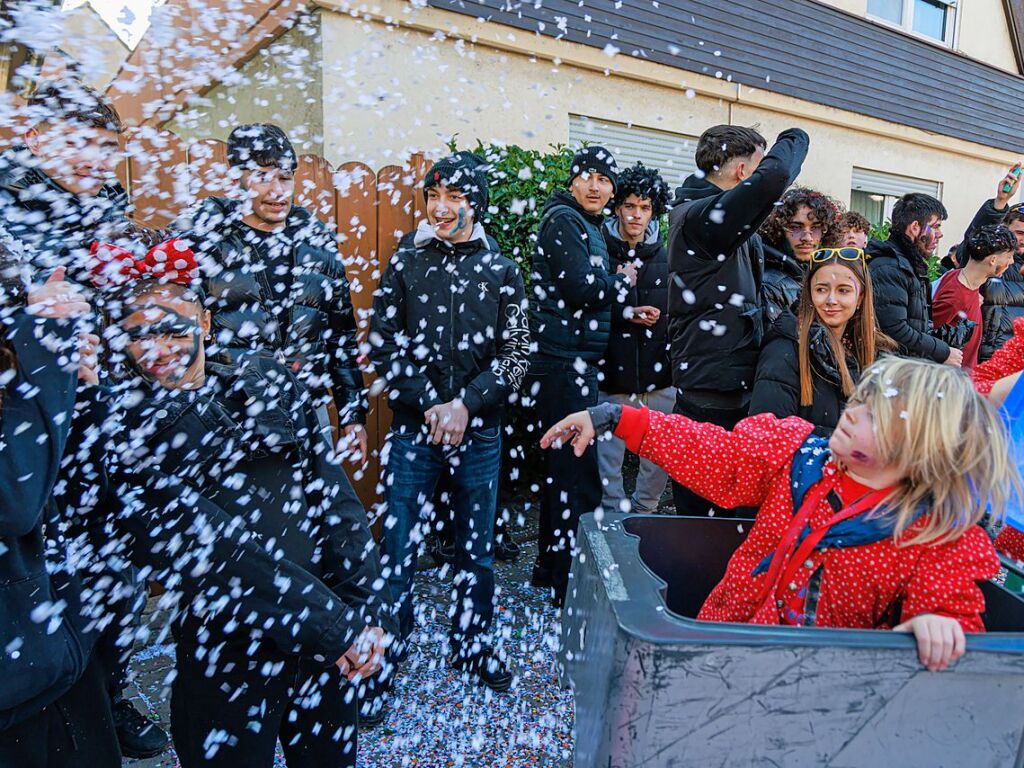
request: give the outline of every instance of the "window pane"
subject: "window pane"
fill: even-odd
[[[897,24],[902,24],[903,8],[903,0],[868,0],[868,13],[873,16],[887,20]]]
[[[914,31],[941,41],[945,39],[946,17],[949,7],[942,3],[933,2],[929,0],[915,0],[914,6],[913,27]]]
[[[883,222],[884,217],[885,199],[883,195],[875,194],[859,190],[852,190],[850,209],[860,213],[866,217],[873,225],[880,226]]]

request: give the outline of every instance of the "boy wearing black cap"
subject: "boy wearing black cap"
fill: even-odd
[[[230,363],[251,350],[264,350],[290,366],[324,406],[327,390],[331,390],[351,459],[361,463],[366,457],[365,411],[362,376],[357,364],[356,324],[344,267],[338,253],[335,235],[307,210],[292,203],[297,156],[285,133],[273,124],[254,124],[235,127],[228,139],[228,159],[237,174],[246,198],[241,202],[218,197],[205,198],[197,210],[175,227],[198,255],[208,304],[214,312],[214,333],[217,343],[216,362]]]
[[[389,401],[394,417],[385,452],[385,519],[381,544],[384,569],[395,603],[401,632],[396,657],[403,659],[415,621],[411,596],[418,546],[423,537],[436,484],[442,475],[448,475],[455,521],[456,597],[450,635],[451,663],[499,692],[511,686],[511,675],[488,639],[493,612],[493,529],[501,464],[501,429],[507,398],[521,386],[528,366],[529,338],[523,277],[515,263],[500,254],[496,242],[487,235],[480,221],[488,206],[488,182],[483,158],[461,151],[434,164],[422,183],[428,214],[415,231],[404,235],[382,278],[374,300],[370,358],[389,390]]]
[[[615,273],[610,273],[609,256],[602,230],[605,209],[617,189],[618,168],[610,152],[599,145],[582,148],[573,158],[567,190],[555,190],[547,201],[540,224],[533,268],[530,319],[531,333],[537,344],[526,391],[534,401],[543,431],[568,414],[598,404],[598,366],[608,346],[613,304],[625,302],[628,289],[635,284],[637,269],[633,263],[622,264]],[[577,459],[570,447],[544,452],[545,472],[541,500],[539,554],[533,573],[533,585],[554,588],[554,604],[561,605],[565,595],[578,516],[601,506],[602,488],[595,451]]]

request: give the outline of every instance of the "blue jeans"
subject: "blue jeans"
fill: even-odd
[[[385,506],[381,547],[383,564],[398,620],[402,647],[414,628],[412,589],[419,547],[429,529],[434,489],[443,472],[449,473],[454,515],[456,601],[450,635],[455,648],[489,631],[493,615],[494,576],[493,571],[493,535],[501,459],[501,428],[491,427],[480,430],[468,430],[461,445],[455,448],[430,443],[426,434],[393,431],[389,434],[385,472]],[[403,655],[404,648],[400,647],[397,654]]]

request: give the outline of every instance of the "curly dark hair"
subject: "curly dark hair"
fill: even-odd
[[[774,247],[781,249],[787,241],[786,229],[788,224],[801,206],[807,206],[816,220],[822,227],[821,247],[830,247],[836,245],[841,231],[841,208],[832,198],[820,192],[808,188],[800,187],[787,191],[762,225],[759,231],[765,242]]]
[[[992,255],[1008,251],[1015,252],[1017,247],[1016,237],[1011,230],[1002,225],[992,225],[973,229],[967,237],[965,243],[965,250],[968,257],[975,261],[982,261]]]
[[[843,213],[841,219],[840,225],[843,232],[855,231],[870,234],[872,229],[871,223],[865,216],[858,212],[850,210]]]
[[[640,161],[620,172],[613,204],[613,208],[617,207],[631,195],[636,194],[639,198],[650,200],[652,204],[653,216],[656,220],[665,213],[670,197],[668,185],[657,170],[648,168]]]

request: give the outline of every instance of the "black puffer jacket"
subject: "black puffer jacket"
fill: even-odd
[[[1014,262],[1000,278],[991,278],[981,288],[982,302],[982,338],[979,354],[979,363],[987,360],[1013,336],[1013,323],[1016,318],[1024,316],[1024,277],[1019,273],[1024,266],[1024,259],[1015,256]]]
[[[517,264],[500,254],[497,245],[478,224],[471,240],[453,246],[435,239],[426,222],[420,229],[403,237],[384,274],[374,298],[374,309],[370,340],[370,357],[378,374],[384,378],[390,391],[389,400],[396,424],[415,431],[424,426],[424,414],[429,408],[460,397],[470,413],[470,427],[492,426],[502,421],[508,396],[520,387],[529,365],[530,336],[523,279]]]
[[[751,177],[728,192],[695,175],[690,176],[676,192],[676,199],[670,216],[669,263],[671,282],[669,301],[671,352],[674,386],[682,390],[749,391],[753,383],[758,354],[763,341],[762,290],[764,259],[761,237],[755,234],[781,196],[797,176],[808,151],[809,138],[803,130],[793,129],[783,132]]]
[[[214,197],[205,199],[197,210],[174,226],[191,245],[200,261],[208,308],[212,310],[214,334],[218,350],[210,357],[228,363],[249,350],[265,350],[294,367],[308,387],[316,393],[331,388],[342,425],[366,422],[362,375],[357,364],[356,325],[344,265],[340,259],[334,234],[302,207],[292,206],[279,240],[291,243],[292,270],[291,283],[285,297],[276,296],[271,283],[282,278],[268,275],[253,248],[245,239],[247,227],[243,222],[239,202]]]
[[[762,292],[766,322],[769,325],[773,324],[779,316],[788,311],[796,311],[806,267],[793,256],[787,244],[782,250],[764,243],[765,265]]]
[[[114,232],[125,224],[128,205],[128,195],[120,184],[114,181],[99,189],[94,196],[81,197],[64,189],[38,167],[38,162],[26,147],[13,147],[0,154],[0,210],[3,214],[1,228],[26,246],[25,251],[36,269],[47,272],[58,266],[67,266],[69,279],[85,284],[89,282],[87,252],[95,239],[115,241]]]
[[[829,329],[817,322],[812,324],[809,336],[809,344],[813,389],[812,403],[809,407],[800,405],[800,387],[797,319],[791,312],[784,312],[769,331],[767,340],[760,357],[750,404],[749,414],[772,413],[781,418],[795,415],[815,425],[815,434],[828,437],[834,429],[846,402],[837,365],[828,337]],[[859,375],[859,367],[855,358],[847,354],[846,362],[852,379],[856,381]]]
[[[876,314],[880,330],[898,343],[900,354],[944,363],[950,352],[950,346],[932,335],[931,306],[931,287],[927,273],[927,265],[915,246],[903,235],[893,232],[887,241],[871,240],[866,250],[868,258]]]
[[[613,305],[622,305],[628,285],[625,277],[610,271],[609,257],[602,229],[603,216],[588,214],[568,191],[555,190],[546,203],[539,228],[537,245],[532,262],[533,269],[530,305],[530,329],[539,354],[572,362],[578,358],[595,364],[604,356],[608,345]]]
[[[610,257],[610,265],[613,272],[621,265],[639,259],[642,263],[637,275],[637,284],[628,290],[624,304],[612,307],[611,338],[601,368],[604,377],[600,387],[601,391],[612,394],[636,394],[671,387],[671,374],[668,345],[668,277],[667,252],[660,240],[660,230],[657,220],[651,222],[644,241],[632,251],[619,235],[617,218],[611,217],[605,223],[605,239]],[[624,309],[637,306],[653,306],[661,309],[661,316],[653,326],[648,327],[631,322],[624,317]]]

